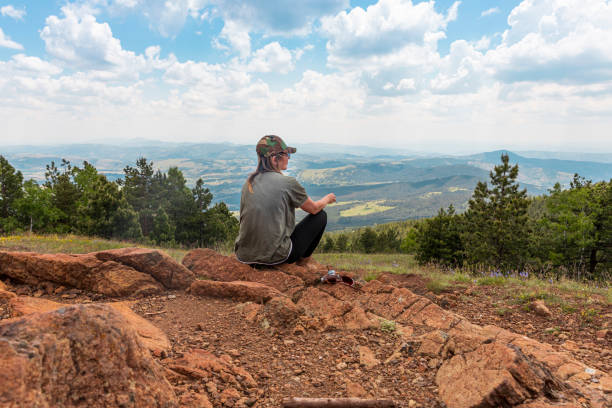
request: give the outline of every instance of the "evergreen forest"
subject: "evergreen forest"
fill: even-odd
[[[481,271],[488,270],[495,274],[514,274],[526,276],[531,272],[543,276],[568,277],[573,279],[609,281],[612,273],[612,180],[594,183],[575,174],[568,189],[557,183],[546,195],[529,197],[524,189],[520,189],[517,179],[519,171],[518,165],[511,166],[508,155],[501,155],[501,163],[490,172],[488,182],[479,182],[473,192],[466,211],[459,215],[452,206],[441,208],[435,217],[325,234],[319,252],[362,252],[413,253],[420,264],[435,264],[448,268],[467,268]]]
[[[473,270],[491,270],[498,274],[535,274],[585,280],[609,281],[612,273],[612,181],[593,182],[575,174],[567,189],[557,183],[547,194],[531,197],[517,184],[519,166],[510,164],[508,155],[502,154],[500,163],[490,172],[488,182],[478,182],[472,194],[465,212],[457,213],[453,207],[443,208],[432,218],[377,225],[363,228],[325,233],[318,252],[412,253],[420,264],[434,264],[447,268],[469,268]],[[86,160],[80,168],[63,159],[59,166],[52,162],[46,166],[44,183],[28,180],[0,155],[0,229],[3,234],[22,232],[76,234],[165,246],[216,247],[231,245],[238,232],[238,222],[223,202],[212,205],[213,196],[200,177],[192,188],[188,188],[183,172],[176,167],[169,168],[167,172],[155,171],[152,162],[140,157],[133,166],[125,166],[122,178],[110,181]]]
[[[173,166],[166,172],[154,171],[153,163],[139,157],[134,167],[126,165],[123,178],[111,182],[93,166],[85,161],[81,167],[75,166],[65,159],[58,165],[52,162],[46,166],[45,181],[40,186],[34,179],[24,181],[21,172],[16,170],[4,157],[0,155],[0,229],[4,234],[23,231],[42,233],[76,234],[166,246],[181,245],[191,247],[214,247],[233,241],[238,231],[238,222],[223,202],[211,205],[213,196],[209,189],[204,187],[202,179],[198,179],[193,188],[188,188],[182,171]]]

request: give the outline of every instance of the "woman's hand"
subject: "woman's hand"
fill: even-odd
[[[336,202],[336,198],[335,194],[331,193],[321,199],[315,202],[309,196],[304,203],[300,208],[305,211],[313,215],[319,212],[329,204]]]
[[[326,205],[328,204],[335,203],[336,201],[336,197],[334,193],[329,193],[322,199],[326,200]]]

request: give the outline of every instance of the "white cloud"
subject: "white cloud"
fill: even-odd
[[[414,5],[411,0],[382,0],[364,10],[358,7],[348,12],[341,12],[333,17],[323,19],[321,32],[327,37],[328,66],[342,70],[361,72],[363,79],[372,93],[390,96],[411,93],[427,85],[428,79],[433,75],[440,62],[440,57],[437,51],[437,42],[444,37],[447,24],[457,18],[459,2],[455,2],[447,11],[446,15],[435,11],[433,2],[422,2]],[[410,78],[410,86],[399,86],[401,79]]]
[[[299,49],[293,51],[294,56],[296,61],[301,59],[304,53],[308,51],[310,51],[314,49],[314,45],[311,44],[307,44],[307,45]]]
[[[5,63],[5,69],[10,69],[11,74],[31,74],[41,76],[54,76],[60,74],[63,70],[58,66],[43,60],[37,57],[24,55],[25,54],[18,54],[12,56],[11,60]]]
[[[293,115],[299,115],[299,112],[317,112],[323,116],[340,118],[350,116],[364,108],[367,93],[364,86],[360,84],[358,75],[354,73],[334,74],[325,75],[312,70],[308,70],[303,73],[302,79],[293,86],[282,91],[277,97],[278,109],[291,111]]]
[[[287,49],[283,47],[277,42],[272,42],[254,52],[253,56],[248,65],[248,70],[258,72],[278,72],[284,74],[288,73],[294,69],[294,63],[291,52]]]
[[[313,23],[321,17],[333,14],[349,6],[349,0],[312,0],[306,1],[284,0],[211,0],[222,17],[226,20],[234,21],[249,30],[271,34],[297,35],[309,33]]]
[[[488,64],[495,70],[495,76],[504,82],[525,81],[541,81],[583,83],[593,83],[612,78],[612,55],[609,44],[612,44],[612,3],[605,0],[525,0],[512,11],[508,18],[509,29],[504,32],[502,42],[496,49],[489,51],[486,56]]]
[[[449,54],[440,60],[438,68],[438,73],[430,82],[430,89],[435,92],[442,93],[467,93],[476,92],[488,76],[483,65],[483,55],[471,44],[464,40],[457,40],[451,44]]]
[[[98,0],[80,0],[81,3],[88,6],[93,10],[97,10],[106,9],[112,16],[136,13],[143,15],[148,19],[150,29],[157,32],[164,37],[175,37],[182,29],[186,21],[188,16],[190,16],[195,19],[204,19],[208,14],[203,8],[211,1],[207,0]]]
[[[1,27],[0,28],[0,47],[8,48],[13,49],[19,50],[23,50],[23,46],[20,44],[16,42],[11,40],[10,37],[6,36],[3,31]]]
[[[459,2],[455,3],[449,10],[447,17],[435,11],[433,2],[422,2],[415,5],[409,0],[381,0],[365,10],[359,7],[354,8],[348,13],[343,11],[333,17],[322,19],[322,31],[329,39],[327,47],[332,65],[352,64],[355,60],[375,55],[387,55],[398,51],[407,46],[435,47],[438,39],[445,37],[444,30],[448,22],[456,18]]]
[[[12,18],[16,20],[23,20],[26,14],[26,12],[25,8],[23,9],[17,9],[13,7],[15,6],[9,5],[0,8],[0,14],[3,16],[7,16]]]
[[[483,17],[495,14],[500,12],[500,8],[498,7],[494,7],[483,11],[482,10],[481,17]]]
[[[137,78],[140,71],[146,68],[146,62],[144,57],[123,49],[119,40],[113,36],[110,26],[106,23],[98,23],[95,16],[81,9],[76,9],[69,6],[62,7],[63,19],[56,16],[49,16],[46,20],[46,25],[42,30],[40,35],[45,43],[47,53],[52,57],[69,68],[89,71],[94,75],[109,79],[116,78]]]
[[[189,16],[197,20],[202,20],[210,18],[214,15],[221,17],[225,23],[230,22],[241,27],[241,31],[248,32],[262,32],[266,34],[301,35],[311,32],[312,24],[321,17],[335,13],[349,6],[349,0],[313,0],[297,2],[293,0],[177,0],[172,1],[164,0],[82,0],[97,7],[106,7],[112,14],[133,13],[142,13],[149,20],[150,28],[167,37],[174,37],[180,32]],[[210,12],[208,8],[214,9],[214,13]]]
[[[489,48],[491,43],[491,38],[487,36],[484,36],[474,44],[474,48],[477,50],[481,51],[485,50]]]
[[[218,38],[213,40],[213,45],[218,48],[228,50],[232,49],[238,53],[241,58],[245,58],[249,56],[251,52],[250,36],[248,31],[238,23],[230,20],[224,22],[223,28]]]

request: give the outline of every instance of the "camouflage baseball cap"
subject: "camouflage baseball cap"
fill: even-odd
[[[268,157],[283,152],[292,154],[296,152],[296,148],[287,146],[284,142],[279,136],[273,135],[267,135],[262,137],[257,144],[256,149],[257,154],[261,156]]]

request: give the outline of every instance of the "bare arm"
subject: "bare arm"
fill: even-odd
[[[305,211],[313,215],[319,212],[329,204],[336,202],[336,198],[335,194],[331,193],[321,199],[317,201],[313,201],[309,196],[304,203],[300,208]]]

